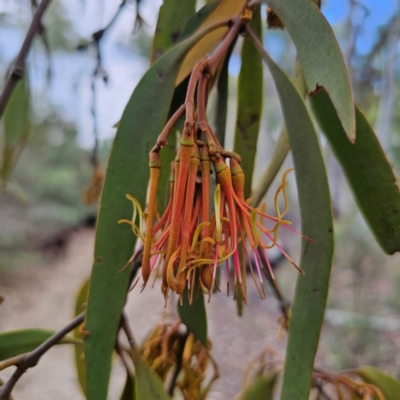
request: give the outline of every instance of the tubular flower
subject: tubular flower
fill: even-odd
[[[270,216],[260,209],[250,207],[244,193],[245,176],[240,165],[241,157],[237,154],[225,151],[207,122],[206,107],[210,84],[220,62],[224,59],[226,52],[239,30],[242,22],[234,22],[224,41],[211,58],[200,61],[193,70],[188,85],[185,102],[170,119],[159,136],[156,144],[150,153],[150,177],[147,206],[144,213],[137,199],[127,195],[133,204],[134,211],[132,220],[122,220],[118,222],[132,224],[133,233],[142,241],[143,259],[142,269],[143,287],[147,284],[152,270],[162,267],[162,291],[167,298],[169,289],[181,295],[186,286],[192,299],[195,286],[211,296],[216,283],[216,271],[219,266],[225,265],[229,292],[229,276],[232,269],[234,288],[240,288],[243,299],[246,300],[246,281],[244,266],[248,265],[261,299],[265,297],[262,272],[275,282],[267,254],[268,249],[276,246],[296,268],[301,271],[278,243],[278,234],[281,227],[294,231],[290,226],[290,222],[284,218],[288,208],[286,192],[288,170],[283,177],[274,199],[276,216]],[[156,195],[161,166],[159,153],[167,142],[168,136],[180,118],[185,113],[186,117],[175,161],[171,165],[169,202],[162,216],[156,221]],[[211,175],[214,171],[216,179],[216,185],[213,195],[211,191]],[[284,200],[284,210],[280,211],[278,204],[281,194]],[[263,219],[270,221],[270,229],[263,225]]]

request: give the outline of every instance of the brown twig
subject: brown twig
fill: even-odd
[[[179,353],[177,354],[177,358],[174,372],[170,382],[168,390],[168,394],[172,397],[173,397],[175,386],[180,372],[182,368],[183,360],[183,356],[186,343],[187,340],[190,333],[189,329],[187,329],[185,333],[181,336],[180,343]]]
[[[239,18],[235,20],[228,33],[225,37],[223,41],[220,46],[212,56],[210,57],[208,65],[208,71],[213,77],[218,67],[221,62],[225,57],[229,49],[231,44],[234,40],[239,32],[244,22]]]
[[[116,352],[119,356],[128,374],[132,374],[131,368],[125,358],[124,351],[124,349],[121,344],[117,340],[115,344],[115,350]]]
[[[86,312],[84,311],[67,325],[44,342],[30,353],[24,354],[11,358],[3,363],[3,369],[13,365],[18,366],[11,377],[4,385],[0,387],[0,400],[8,400],[11,393],[15,385],[27,369],[36,366],[42,356],[51,348],[56,344],[68,333],[84,322]],[[130,284],[135,277],[137,272],[141,265],[141,252],[133,260],[131,268]],[[121,319],[121,326],[123,327],[126,323],[126,319],[122,314]],[[119,352],[120,348],[118,342],[116,344],[116,351]],[[133,334],[132,336],[131,335],[133,341]]]
[[[126,4],[126,0],[122,0],[116,12],[108,24],[103,28],[96,32],[92,34],[93,41],[86,46],[85,47],[89,46],[90,44],[94,44],[96,52],[96,57],[97,61],[91,77],[91,89],[92,93],[91,110],[93,125],[94,146],[92,151],[91,162],[95,168],[98,164],[98,150],[99,144],[97,120],[96,101],[97,96],[96,87],[96,80],[98,77],[102,78],[104,83],[107,84],[108,80],[108,75],[106,71],[103,66],[102,58],[102,54],[100,48],[100,43],[105,33],[108,31],[118,18],[121,12]],[[84,49],[81,46],[80,49]]]
[[[129,322],[127,318],[123,313],[121,316],[121,325],[120,325],[126,336],[130,347],[133,352],[138,352],[138,350],[135,339],[134,338],[133,333],[129,324]]]
[[[189,136],[194,126],[195,108],[195,104],[194,100],[196,89],[199,83],[204,78],[206,87],[209,78],[209,74],[214,75],[220,62],[225,56],[232,42],[235,38],[242,24],[241,20],[238,18],[232,25],[221,45],[209,59],[205,58],[199,61],[194,67],[190,77],[186,94],[185,103],[177,109],[175,113],[170,119],[161,133],[158,137],[157,142],[151,151],[152,152],[158,152],[165,146],[168,137],[173,127],[182,115],[186,112],[186,117],[184,126]],[[205,86],[202,91],[205,98],[207,89]],[[206,100],[199,102],[203,104],[205,108],[206,104]]]
[[[42,0],[36,11],[21,48],[9,75],[7,79],[0,97],[0,121],[2,117],[9,100],[16,86],[23,77],[25,73],[25,60],[30,49],[34,36],[40,32],[41,26],[41,19],[45,11],[51,0]]]
[[[16,362],[17,368],[14,372],[11,377],[4,385],[0,387],[0,400],[8,400],[11,393],[15,385],[28,368],[36,366],[42,356],[55,345],[67,334],[77,327],[84,321],[85,313],[83,312],[62,329],[53,335],[34,350],[31,352],[21,356],[19,362]]]
[[[173,128],[180,118],[185,112],[186,108],[185,104],[182,104],[177,110],[171,117],[170,119],[167,123],[159,136],[158,136],[156,144],[152,150],[150,151],[153,152],[157,152],[164,147],[167,143],[168,137]]]

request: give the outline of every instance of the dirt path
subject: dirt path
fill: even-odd
[[[26,266],[0,282],[0,294],[6,298],[0,309],[0,331],[32,327],[47,328],[57,330],[63,326],[71,319],[74,306],[74,296],[82,282],[90,273],[95,233],[91,230],[82,230],[74,234],[64,256],[51,264],[40,268]],[[271,346],[283,353],[285,339],[277,339],[279,311],[270,293],[267,300],[262,302],[250,281],[249,286],[249,303],[242,318],[238,318],[233,300],[222,294],[215,295],[208,306],[209,326],[209,335],[213,343],[213,355],[220,367],[221,377],[214,385],[208,399],[213,400],[222,400],[229,399],[241,390],[243,372],[248,362],[267,346]],[[41,361],[38,366],[28,372],[19,382],[14,391],[15,400],[83,400],[76,378],[72,347],[65,345],[53,348]],[[145,290],[141,295],[137,289],[132,292],[127,306],[127,310],[137,341],[142,341],[152,327],[162,318],[170,320],[174,317],[169,310],[163,307],[163,299],[156,284],[156,289]],[[116,363],[110,389],[110,400],[118,399],[125,376],[122,366]],[[0,372],[0,376],[3,380],[8,378],[13,369]]]

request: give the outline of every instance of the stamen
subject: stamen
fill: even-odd
[[[139,222],[140,232],[143,232],[143,219],[144,213],[140,204],[137,199],[128,194],[126,194],[126,197],[130,200],[132,201],[134,209],[134,213],[133,215],[132,222],[134,225],[136,218],[137,214],[139,217]]]
[[[217,241],[215,249],[215,253],[213,269],[212,280],[211,287],[210,289],[208,302],[210,302],[212,292],[213,292],[215,284],[216,275],[216,271],[218,259],[220,243],[218,242]]]
[[[225,262],[226,277],[227,285],[227,297],[229,297],[229,286],[230,282],[229,275],[229,263],[227,259]]]
[[[265,288],[263,282],[260,265],[261,264],[261,260],[259,260],[259,255],[256,249],[253,249],[253,253],[256,265],[258,275],[261,287],[262,288],[263,296],[260,297],[262,298],[266,298]]]
[[[178,246],[178,247],[172,254],[168,262],[167,269],[167,281],[168,287],[172,290],[176,289],[175,288],[174,270],[174,266],[173,266],[177,258],[180,251],[180,246]]]
[[[210,222],[202,222],[197,226],[193,236],[192,244],[190,250],[189,249],[189,254],[193,253],[195,249],[200,233],[204,226],[209,226],[211,225]],[[207,239],[211,239],[209,238],[204,238]]]
[[[287,259],[300,273],[304,275],[305,273],[301,268],[297,266],[297,265],[291,258],[283,249],[277,242],[276,245],[276,246]],[[266,248],[265,244],[261,243],[262,247]],[[266,235],[271,239],[272,241],[272,237],[270,235]]]
[[[251,213],[251,224],[254,241],[253,245],[252,246],[253,248],[257,248],[258,247],[259,237],[256,227],[257,211],[255,208]]]

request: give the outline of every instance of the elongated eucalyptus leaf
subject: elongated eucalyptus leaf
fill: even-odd
[[[355,145],[347,142],[345,133],[337,116],[336,111],[326,92],[322,91],[311,98],[311,104],[320,126],[327,138],[346,176],[360,210],[367,222],[382,250],[389,254],[400,251],[400,191],[396,183],[396,178],[388,161],[372,128],[361,111],[355,106],[357,128]]]
[[[380,369],[375,367],[369,366],[362,366],[364,367],[357,368],[354,372],[360,376],[365,382],[373,385],[379,388],[382,392],[385,397],[385,400],[398,400],[400,397],[400,381],[387,374]],[[378,399],[377,395],[374,399]]]
[[[322,87],[327,91],[333,103],[346,134],[352,142],[355,138],[355,117],[353,103],[353,94],[344,59],[330,25],[316,5],[311,0],[268,0],[268,3],[283,22],[289,33],[296,47],[303,70],[306,83],[310,97]]]
[[[213,31],[197,43],[188,53],[181,67],[176,80],[176,85],[183,81],[190,73],[194,65],[208,54],[212,50],[213,50],[220,40],[225,36],[228,31],[228,27],[223,27]],[[238,16],[246,3],[246,0],[222,0],[213,11],[197,29],[196,32],[204,29],[217,23],[227,21]]]
[[[238,99],[235,134],[234,149],[242,158],[241,165],[246,177],[245,184],[245,196],[249,197],[251,193],[252,178],[256,154],[258,137],[262,110],[263,84],[263,72],[262,61],[259,54],[252,44],[250,39],[246,37],[243,44],[241,56],[242,60],[241,68],[239,77],[238,94]],[[251,28],[258,38],[261,38],[262,33],[260,8],[256,8],[254,12],[250,24]],[[236,288],[236,295],[235,297],[238,315],[242,317],[244,308],[242,295],[238,281]],[[242,266],[242,274],[246,273]],[[241,259],[241,249],[239,251]]]
[[[165,389],[163,383],[156,373],[155,373],[141,356],[138,350],[133,350],[132,355],[133,360],[135,367],[135,382],[136,400],[171,400]]]
[[[239,77],[238,90],[238,98],[236,123],[234,149],[242,158],[241,166],[246,177],[245,184],[245,194],[246,198],[250,196],[251,192],[252,178],[257,148],[257,144],[261,118],[262,109],[263,87],[263,69],[261,57],[253,45],[250,39],[246,37],[243,46],[241,55],[242,61]],[[260,40],[262,35],[261,16],[260,6],[253,13],[252,19],[250,23],[250,27]]]
[[[329,188],[324,162],[315,130],[302,98],[288,77],[264,50],[261,43],[257,42],[256,47],[269,68],[274,80],[280,100],[288,135],[294,163],[302,224],[302,233],[308,237],[314,239],[316,243],[302,241],[302,246],[300,266],[306,274],[298,276],[290,321],[288,342],[285,362],[281,400],[307,400],[310,388],[314,360],[317,349],[327,299],[333,251],[333,224]]]
[[[130,226],[116,224],[121,219],[131,218],[132,206],[126,198],[127,193],[131,194],[144,206],[149,175],[148,164],[148,154],[165,124],[174,91],[176,77],[181,63],[187,51],[205,35],[216,27],[212,26],[181,43],[163,56],[144,76],[137,86],[124,111],[114,142],[108,165],[103,191],[96,233],[94,263],[92,271],[85,329],[91,333],[85,339],[85,352],[87,372],[87,395],[89,400],[105,400],[107,396],[109,378],[111,370],[111,360],[123,305],[125,300],[130,273],[129,268],[121,269],[131,257],[136,239]]]
[[[83,392],[86,396],[86,366],[85,357],[84,346],[75,346],[75,364],[77,372],[78,381]],[[87,279],[83,284],[79,290],[76,301],[75,311],[74,315],[77,316],[83,312],[86,306],[88,298],[90,282],[90,279]],[[83,339],[84,337],[78,326],[73,332],[73,336],[78,339]]]
[[[224,148],[227,119],[228,103],[228,89],[229,77],[228,66],[231,53],[233,47],[231,47],[222,66],[220,74],[217,85],[216,104],[216,110],[214,118],[215,134],[220,143]]]
[[[188,21],[195,13],[196,0],[186,0],[183,2],[179,0],[165,0],[161,6],[160,9],[153,42],[151,57],[151,62],[152,64],[160,58],[165,52],[169,50],[175,45],[176,45]]]
[[[180,40],[184,40],[196,32],[196,31],[204,22],[208,18],[218,5],[219,5],[220,1],[214,1],[210,2],[204,6],[195,14],[190,18],[185,27],[181,35]]]
[[[208,329],[207,324],[207,320],[204,296],[202,292],[196,295],[197,291],[195,287],[192,305],[191,303],[189,305],[187,288],[185,288],[182,297],[183,299],[182,306],[178,300],[178,312],[181,320],[203,345],[207,347],[207,331]]]
[[[265,171],[262,175],[259,182],[251,195],[251,204],[253,207],[257,207],[268,190],[279,171],[289,151],[289,139],[285,125],[283,125],[279,136],[274,148],[267,167]],[[303,74],[300,62],[297,60],[294,70],[294,75],[292,80],[295,87],[303,98],[306,96],[307,92],[305,85]]]
[[[2,154],[1,176],[3,181],[6,182],[9,178],[15,164],[28,139],[30,132],[30,95],[26,76],[16,87],[5,110],[3,119],[4,123],[4,136]]]
[[[276,372],[272,372],[260,377],[259,377],[246,388],[240,398],[240,400],[273,400],[273,394],[276,381],[278,375]]]
[[[128,372],[125,385],[123,391],[121,395],[120,400],[136,400],[135,385],[134,377],[132,377]]]
[[[0,333],[0,361],[22,354],[32,351],[57,332],[45,329],[31,329],[26,329],[11,331]],[[82,341],[65,335],[57,344],[76,344],[82,346]]]

